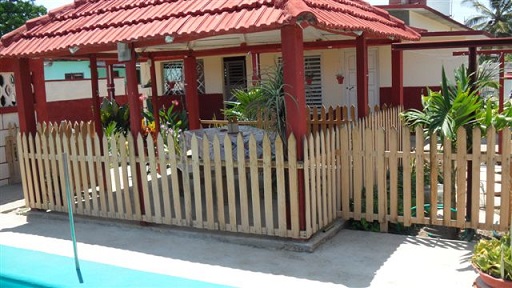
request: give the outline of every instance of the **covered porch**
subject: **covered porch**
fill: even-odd
[[[306,183],[302,162],[304,158],[304,139],[308,137],[308,119],[306,93],[308,88],[304,58],[308,51],[355,48],[355,75],[344,75],[358,87],[356,92],[358,117],[368,116],[368,48],[373,45],[387,45],[404,40],[417,40],[419,35],[386,12],[359,1],[310,1],[306,0],[221,2],[217,1],[133,1],[76,1],[72,4],[52,11],[48,15],[29,21],[26,25],[2,38],[1,57],[11,61],[14,72],[21,133],[36,135],[37,123],[44,123],[46,115],[43,64],[46,59],[88,59],[90,63],[95,132],[88,131],[89,136],[72,143],[62,143],[62,153],[68,148],[68,155],[75,153],[72,149],[101,152],[101,156],[89,156],[100,162],[76,162],[73,175],[81,186],[95,178],[96,186],[76,190],[75,208],[80,211],[89,209],[83,205],[102,198],[89,197],[85,191],[93,189],[101,194],[107,192],[110,174],[108,163],[116,163],[124,171],[110,179],[110,186],[127,189],[125,195],[118,194],[103,204],[117,206],[111,217],[169,224],[181,222],[200,228],[228,227],[228,231],[250,232],[263,229],[259,221],[267,222],[263,234],[297,238],[307,238],[337,217],[333,192],[330,205],[316,224],[311,223]],[[137,64],[142,63],[149,73],[150,94],[162,95],[162,88],[169,84],[157,77],[157,67],[162,61],[181,60],[183,64],[183,90],[190,129],[200,129],[199,104],[201,100],[197,64],[200,58],[219,63],[223,57],[250,55],[249,81],[262,81],[261,58],[267,54],[282,64],[286,112],[286,127],[288,148],[277,151],[281,144],[273,143],[275,159],[265,152],[262,158],[248,158],[251,168],[247,170],[245,162],[223,159],[218,163],[205,164],[192,149],[191,159],[183,158],[183,162],[174,162],[185,154],[164,157],[166,151],[174,151],[169,146],[173,141],[157,138],[156,145],[145,144],[141,137],[142,106],[138,83]],[[99,60],[115,63],[124,63],[126,70],[126,92],[130,109],[130,136],[114,139],[104,139],[100,116],[100,100],[96,65]],[[24,162],[25,166],[40,182],[24,177],[24,188],[33,189],[35,200],[59,201],[51,196],[64,183],[62,178],[46,174],[62,169],[57,152],[55,158],[40,158],[42,162]],[[30,157],[42,157],[50,149],[59,147],[51,137],[41,142],[19,139]],[[217,191],[223,191],[220,183],[226,182],[227,215],[218,211],[224,208],[223,200],[214,201],[211,191],[212,187],[204,187],[203,178],[224,177],[228,180],[216,181]],[[399,105],[404,101],[399,90],[401,81],[401,51],[394,51],[392,57],[395,93],[392,104]],[[256,198],[235,188],[235,181],[249,181],[238,186],[245,187],[262,182],[265,210],[259,210]],[[238,223],[236,209],[246,209],[265,216],[239,219],[241,224],[222,224],[222,217],[231,218],[229,223]],[[217,85],[224,86],[224,70],[206,71],[206,82],[217,78]],[[119,177],[132,177],[133,187],[121,186]],[[173,218],[179,210],[177,205],[189,208],[183,218]],[[162,208],[172,210],[161,218],[151,211]],[[31,208],[41,208],[39,203],[27,195]],[[109,154],[108,147],[133,150]],[[172,170],[168,177],[157,178],[166,167]],[[151,98],[154,109],[158,108],[160,96]],[[53,128],[43,133],[56,137],[58,129]],[[217,174],[209,176],[209,169],[199,167],[216,167]],[[83,154],[75,154],[74,161],[79,161]],[[151,181],[146,181],[145,173],[151,173]],[[110,162],[103,157],[119,157]],[[179,177],[180,173],[194,177]],[[236,199],[241,206],[232,205]],[[98,177],[88,177],[98,172]]]

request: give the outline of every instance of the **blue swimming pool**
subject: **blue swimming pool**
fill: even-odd
[[[141,271],[110,265],[88,261],[80,261],[80,269],[83,277],[84,283],[79,283],[73,258],[56,255],[35,251],[0,245],[0,287],[4,288],[27,287],[38,287],[42,288],[51,287],[93,287],[97,288],[108,287],[188,287],[196,288],[203,287],[228,287],[211,283],[166,275]]]

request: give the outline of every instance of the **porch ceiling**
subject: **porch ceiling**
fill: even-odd
[[[23,26],[1,38],[0,57],[46,57],[69,56],[69,47],[80,47],[78,54],[99,53],[114,50],[117,42],[133,43],[135,47],[146,51],[167,49],[171,50],[200,49],[240,45],[241,42],[250,45],[280,42],[279,29],[284,25],[299,23],[305,29],[305,41],[330,40],[342,39],[348,35],[354,37],[362,31],[368,38],[386,38],[416,40],[421,36],[401,21],[389,15],[386,11],[372,6],[361,0],[171,0],[75,0],[73,3],[54,10],[47,15],[29,21]],[[173,42],[170,46],[165,44],[165,36],[173,36]]]

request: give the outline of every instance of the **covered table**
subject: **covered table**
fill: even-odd
[[[232,147],[233,159],[237,159],[237,139],[238,135],[241,135],[244,143],[245,159],[249,158],[249,141],[251,136],[253,134],[256,144],[257,155],[260,159],[263,155],[263,144],[264,134],[268,135],[271,144],[272,156],[274,153],[274,144],[276,133],[250,126],[239,126],[239,133],[228,133],[227,127],[211,128],[192,130],[188,130],[184,132],[186,151],[190,150],[192,146],[192,139],[194,135],[197,137],[198,143],[199,157],[203,159],[203,141],[204,137],[207,137],[209,144],[209,156],[212,160],[214,156],[214,151],[213,147],[214,137],[217,136],[219,140],[221,156],[222,161],[225,159],[224,144],[224,140],[227,135],[231,141]]]

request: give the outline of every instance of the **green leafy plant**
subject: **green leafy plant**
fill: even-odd
[[[188,119],[186,110],[177,110],[176,107],[180,104],[176,99],[167,110],[164,106],[159,112],[160,122],[160,131],[164,139],[164,141],[167,147],[167,136],[170,135],[173,140],[176,153],[179,155],[181,153],[180,142],[181,132],[188,129]]]
[[[485,239],[479,240],[474,249],[474,253],[471,260],[473,265],[479,270],[493,277],[512,281],[512,255],[510,234],[508,233],[499,239],[497,238]]]
[[[128,104],[120,105],[113,99],[104,98],[100,106],[100,117],[103,129],[104,128],[106,137],[110,137],[117,133],[121,133],[126,136],[130,129],[129,124],[129,109]]]
[[[264,73],[262,80],[259,84],[246,90],[235,90],[234,95],[237,101],[228,103],[233,107],[224,111],[226,117],[235,116],[240,120],[255,120],[260,117],[267,121],[268,125],[266,125],[265,129],[277,132],[286,144],[286,112],[285,97],[289,96],[284,91],[283,68],[280,63],[276,63],[275,66]],[[290,99],[296,100],[291,95]]]

